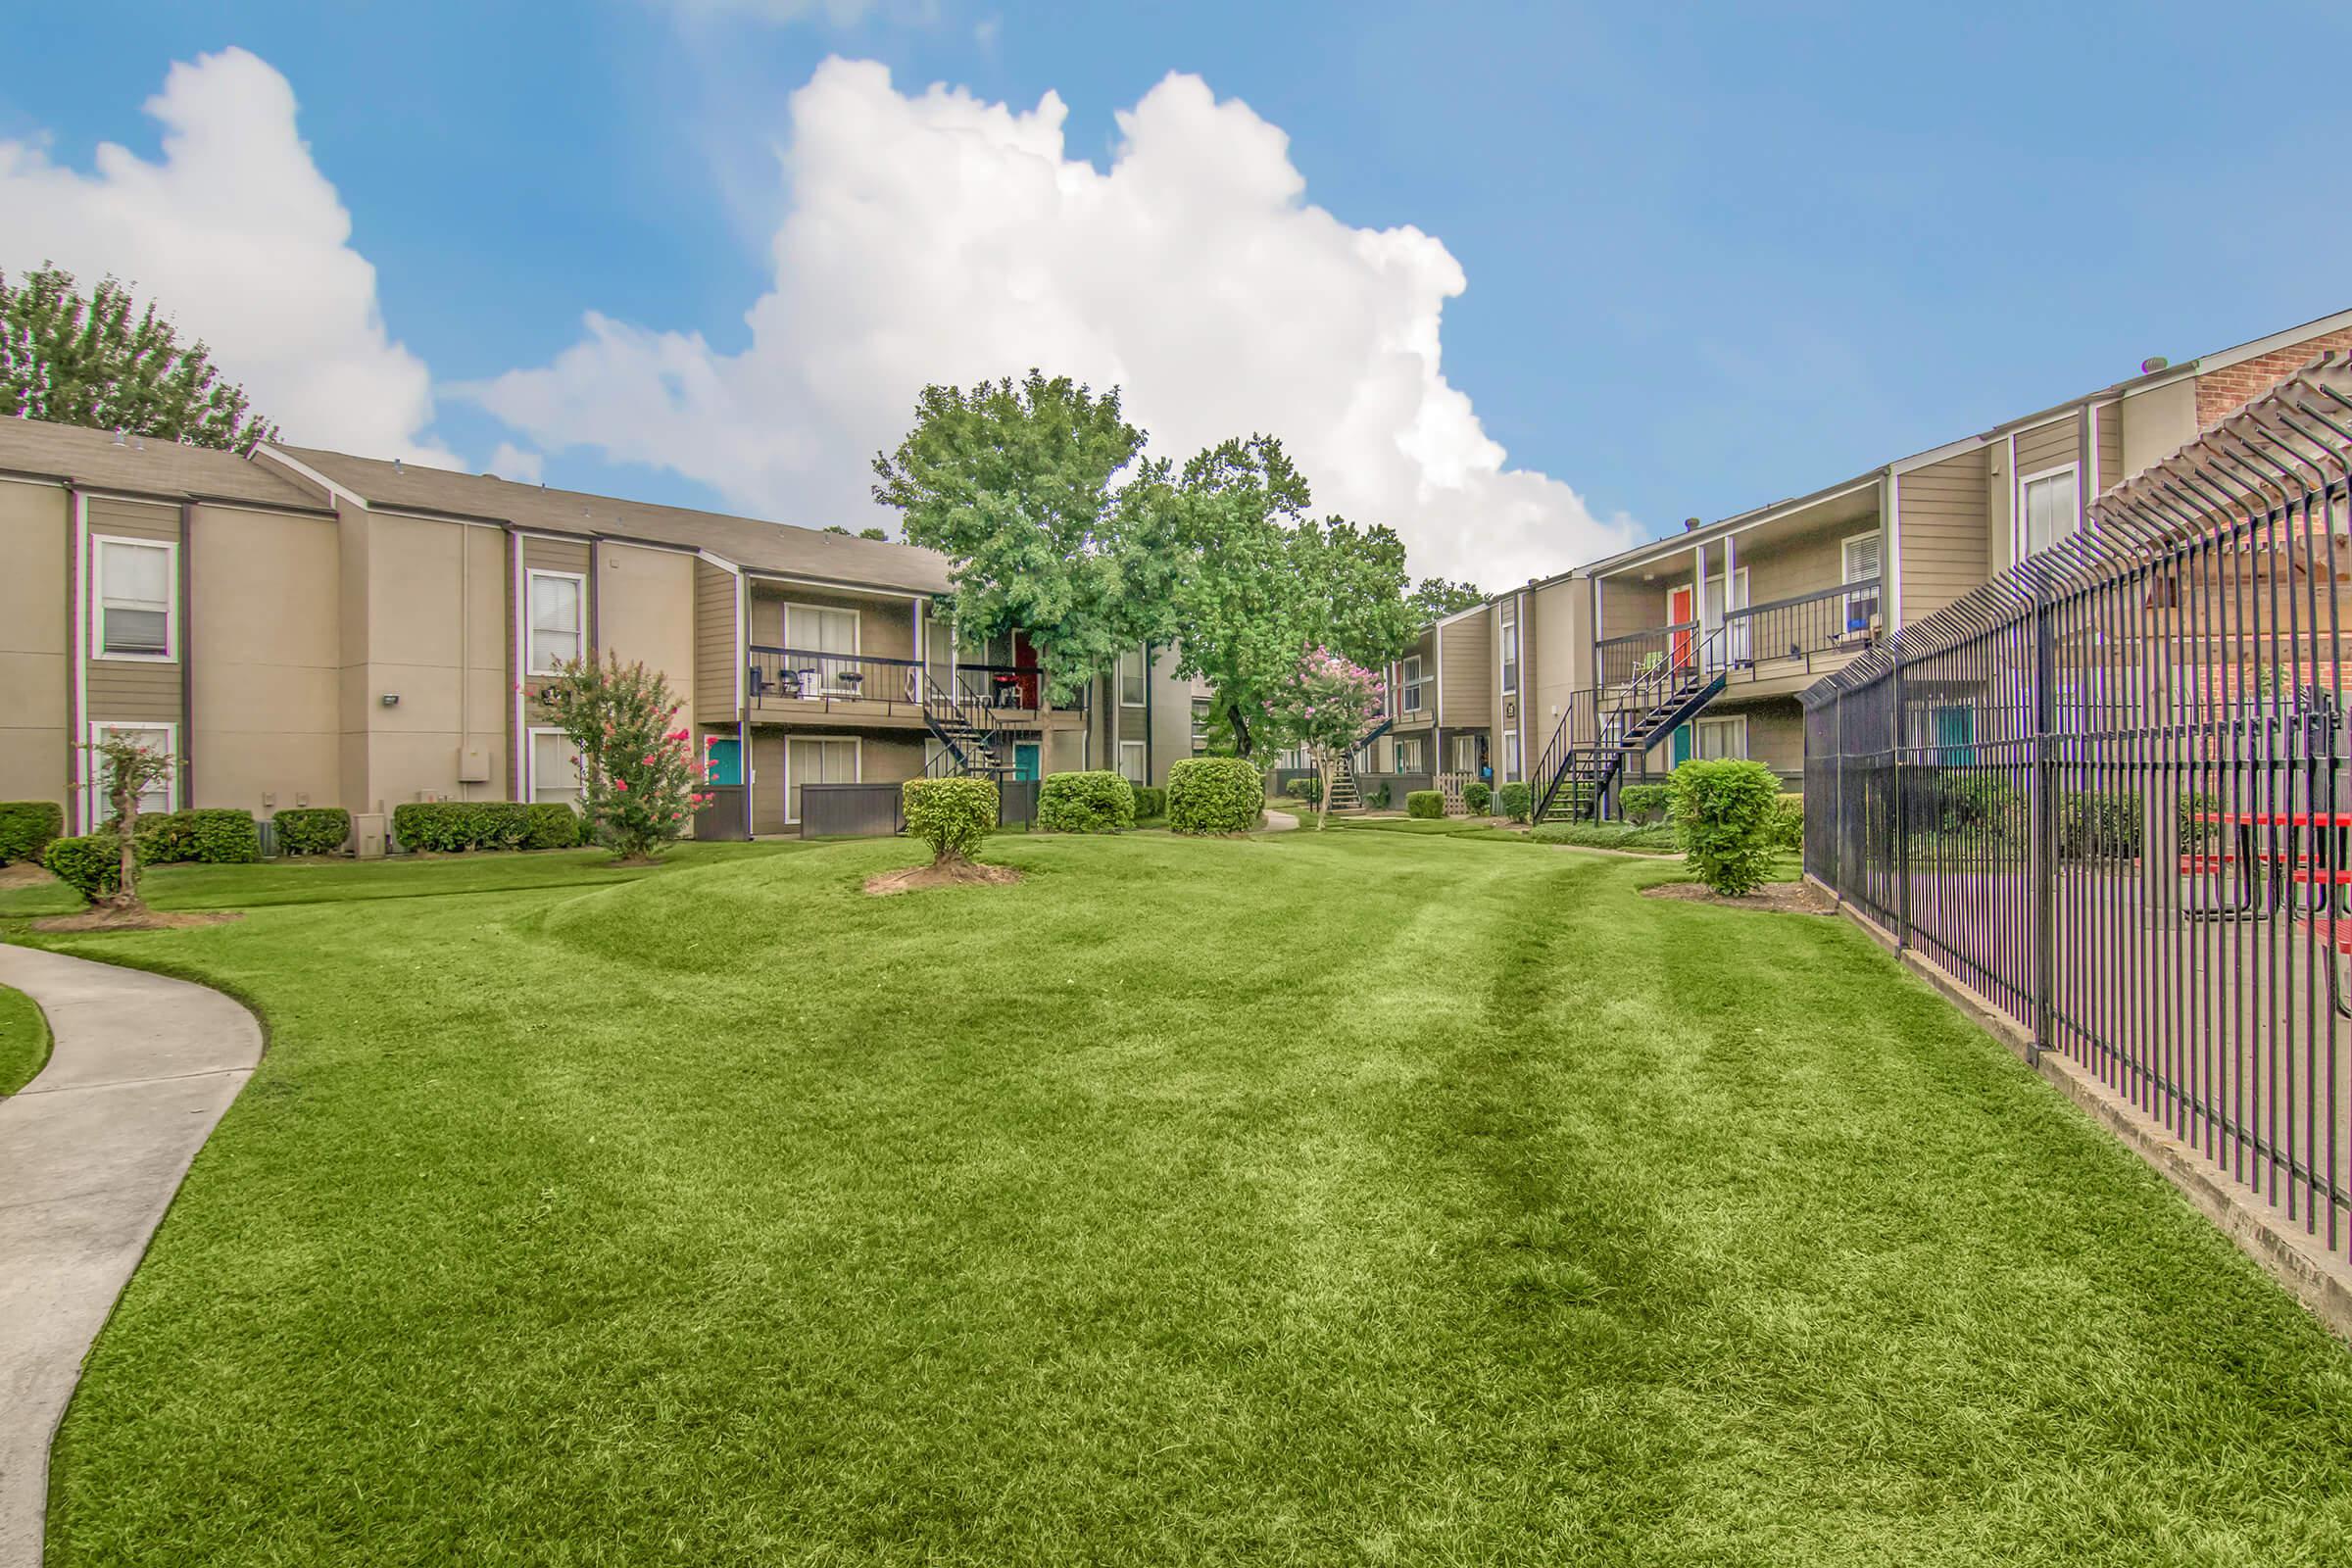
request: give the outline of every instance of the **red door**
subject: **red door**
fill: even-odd
[[[1683,625],[1695,619],[1694,588],[1690,584],[1670,589],[1668,608],[1670,624]],[[1686,629],[1674,632],[1672,642],[1672,664],[1678,668],[1688,665],[1691,659],[1691,632]]]
[[[1036,651],[1025,633],[1015,632],[1013,639],[1013,662],[1015,668],[1020,707],[1034,710],[1040,707],[1040,680]]]

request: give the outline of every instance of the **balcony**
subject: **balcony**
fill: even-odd
[[[1872,577],[1732,611],[1723,617],[1721,636],[1706,635],[1714,629],[1689,620],[1612,637],[1596,644],[1596,664],[1601,688],[1612,691],[1671,665],[1678,667],[1704,658],[1711,669],[1725,672],[1733,684],[1788,683],[1791,691],[1836,668],[1876,642],[1882,630],[1880,579]]]
[[[1069,704],[1046,705],[1038,667],[965,663],[929,667],[914,660],[755,645],[748,647],[745,695],[754,720],[848,719],[903,727],[922,727],[926,701],[952,700],[957,707],[985,709],[1000,727],[1041,727],[1054,714],[1084,714],[1087,706],[1084,694]]]

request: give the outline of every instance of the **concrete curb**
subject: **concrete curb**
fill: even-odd
[[[206,1138],[250,1075],[263,1048],[263,1031],[251,1012],[221,994],[187,982],[22,947],[0,945],[0,981],[30,996],[46,1014],[52,1038],[51,1057],[33,1081],[0,1104],[0,1568],[40,1568],[50,1446],[86,1356]]]
[[[2352,1265],[2299,1229],[2251,1191],[2231,1182],[2198,1151],[2154,1121],[2086,1069],[2054,1051],[2034,1059],[2032,1033],[1959,979],[1914,950],[1900,947],[1892,934],[1840,899],[1838,911],[2140,1156],[2340,1339],[2352,1342]],[[1804,879],[1836,900],[1836,890],[1808,873]]]

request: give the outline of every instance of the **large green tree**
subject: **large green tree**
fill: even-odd
[[[84,298],[71,274],[47,265],[13,283],[0,273],[0,415],[115,430],[243,454],[278,434],[274,425],[252,412],[242,387],[221,379],[204,341],[181,345],[174,325],[152,305],[138,306],[124,285],[109,275]]]
[[[1152,583],[1165,571],[1150,558],[1159,546],[1130,530],[1158,528],[1152,508],[1120,504],[1113,481],[1139,464],[1147,435],[1124,418],[1116,387],[1099,395],[1083,384],[1033,369],[1023,380],[923,388],[912,428],[895,452],[875,456],[873,497],[901,512],[906,539],[949,557],[954,591],[944,604],[967,639],[1024,633],[1036,650],[1051,697],[1063,703],[1112,665],[1119,652],[1145,641],[1158,617],[1135,584]]]
[[[1424,624],[1472,608],[1484,602],[1487,596],[1472,583],[1450,581],[1442,577],[1424,578],[1410,595],[1408,602],[1418,624]]]

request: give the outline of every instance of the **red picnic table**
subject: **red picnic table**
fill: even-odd
[[[2269,919],[2286,905],[2286,888],[2293,883],[2311,887],[2301,908],[2290,911],[2290,918],[2328,922],[2329,996],[2338,1011],[2352,1017],[2352,1008],[2333,955],[2352,955],[2352,909],[2336,890],[2352,886],[2352,857],[2345,836],[2352,833],[2352,811],[2219,811],[2194,812],[2190,820],[2233,828],[2237,852],[2234,856],[2190,852],[2180,857],[2182,875],[2218,875],[2229,865],[2247,867],[2253,875],[2239,874],[2237,899],[2225,905],[2185,908],[2192,917]],[[2254,881],[2267,885],[2268,897],[2257,904]],[[2302,850],[2306,835],[2312,846],[2307,858]]]

